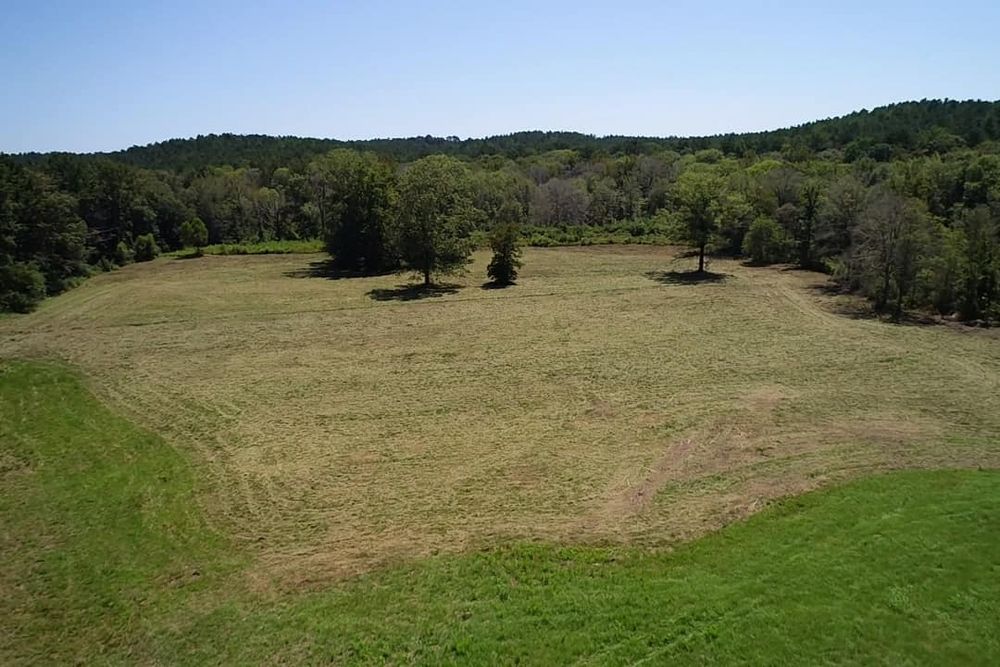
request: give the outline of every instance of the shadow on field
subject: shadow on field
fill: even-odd
[[[297,278],[317,278],[331,280],[337,280],[350,278],[367,277],[382,275],[388,275],[392,271],[372,272],[365,272],[337,267],[331,259],[310,262],[308,266],[300,269],[296,269],[284,272],[284,277]]]
[[[951,326],[961,330],[968,330],[983,326],[981,322],[965,323],[949,320],[936,315],[914,311],[905,311],[897,319],[891,312],[877,313],[872,304],[862,297],[845,290],[834,284],[811,285],[810,289],[813,293],[823,296],[826,309],[833,314],[855,320],[871,320],[899,326],[928,327],[943,326]]]
[[[517,283],[499,283],[492,281],[487,281],[481,285],[481,289],[486,290],[499,290],[514,287]]]
[[[650,279],[665,285],[692,285],[708,283],[718,283],[723,282],[729,278],[731,274],[718,273],[707,271],[651,271],[644,274]]]
[[[809,286],[810,290],[817,294],[829,297],[844,297],[853,296],[849,290],[844,288],[833,282],[829,281],[830,282],[820,283]],[[860,303],[864,300],[856,297]]]
[[[420,284],[408,284],[400,285],[395,288],[380,288],[371,290],[366,294],[372,299],[378,301],[411,301],[444,296],[444,295],[457,293],[462,285],[449,283],[426,285]]]

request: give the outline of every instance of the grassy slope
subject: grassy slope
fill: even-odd
[[[631,663],[638,661],[789,663],[996,663],[1000,658],[1000,476],[992,472],[912,472],[872,478],[784,502],[748,520],[671,553],[613,549],[567,549],[531,544],[469,555],[443,557],[358,578],[318,592],[264,596],[251,592],[239,572],[246,562],[209,529],[194,509],[194,472],[172,448],[106,410],[63,368],[32,363],[7,363],[0,372],[0,591],[0,662],[77,659],[176,662],[258,662],[262,660],[372,662],[531,662]]]
[[[92,657],[95,652],[135,649],[143,643],[145,613],[186,604],[211,584],[228,559],[221,556],[221,541],[205,528],[194,499],[194,476],[186,461],[158,437],[144,432],[104,409],[68,371],[56,366],[14,362],[0,367],[0,560],[0,612],[6,631],[0,634],[0,664],[15,658],[63,661],[74,656]]]
[[[108,273],[43,304],[36,313],[0,322],[0,358],[60,358],[82,369],[101,398],[193,459],[207,479],[198,500],[212,522],[253,554],[261,572],[283,587],[326,581],[407,560],[528,538],[563,543],[661,546],[704,534],[781,497],[878,471],[901,468],[1000,467],[1000,341],[993,332],[957,332],[948,327],[893,326],[836,315],[832,299],[813,290],[823,276],[717,261],[711,267],[727,279],[693,285],[670,275],[694,265],[667,248],[634,247],[527,249],[522,276],[512,290],[480,289],[490,253],[477,253],[469,275],[447,279],[455,284],[420,300],[398,275],[334,280],[322,277],[323,257],[312,255],[162,259]]]

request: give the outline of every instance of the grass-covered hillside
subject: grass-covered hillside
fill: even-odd
[[[832,662],[994,662],[998,656],[996,625],[999,478],[991,471],[1000,460],[1000,345],[994,332],[947,325],[893,324],[866,317],[862,301],[830,295],[823,275],[716,260],[705,275],[688,272],[696,260],[660,246],[528,249],[517,286],[498,290],[482,283],[487,254],[477,254],[467,274],[422,290],[401,276],[346,278],[319,255],[166,257],[97,277],[25,314],[0,319],[0,617],[0,662],[252,663],[256,662],[427,663]],[[911,468],[965,471],[888,474]]]
[[[402,565],[326,586],[276,589],[261,577],[254,554],[207,521],[198,490],[208,481],[184,452],[117,415],[99,402],[75,373],[54,364],[6,361],[0,368],[0,513],[3,522],[0,568],[0,662],[7,664],[214,664],[307,663],[530,664],[741,663],[764,664],[995,664],[1000,655],[996,621],[1000,596],[1000,475],[983,471],[907,472],[880,476],[781,502],[747,521],[671,552],[621,547],[591,548],[522,543]]]
[[[0,356],[65,360],[81,370],[112,409],[164,438],[203,470],[198,499],[210,521],[252,553],[260,576],[291,586],[327,581],[393,562],[527,538],[577,543],[673,544],[754,512],[775,498],[871,472],[908,467],[993,466],[1000,458],[1000,345],[994,333],[943,326],[903,326],[853,316],[856,302],[826,295],[823,275],[718,260],[701,279],[685,273],[695,261],[662,247],[528,249],[517,286],[505,290],[483,289],[486,253],[478,254],[468,274],[425,291],[410,287],[405,276],[341,278],[320,255],[166,258],[97,277],[27,315],[0,321]]]

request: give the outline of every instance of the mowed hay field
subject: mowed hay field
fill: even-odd
[[[909,467],[998,467],[1000,460],[1000,341],[995,333],[944,326],[901,326],[845,316],[818,274],[713,261],[716,280],[692,283],[671,272],[693,268],[675,249],[646,247],[528,249],[519,285],[502,291],[481,288],[487,255],[478,253],[468,275],[451,280],[429,295],[404,289],[405,276],[331,279],[322,272],[321,255],[165,258],[97,277],[26,316],[0,319],[0,358],[59,358],[83,370],[90,388],[116,411],[163,437],[199,465],[196,497],[210,523],[253,556],[252,579],[264,588],[314,584],[441,552],[455,552],[527,538],[573,544],[670,544],[693,537],[762,508],[771,500],[870,472]]]

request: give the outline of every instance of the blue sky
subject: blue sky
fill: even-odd
[[[215,132],[259,133],[348,138],[423,135],[481,136],[527,129],[567,129],[599,134],[687,135],[775,128],[903,100],[927,98],[1000,99],[1000,2],[810,2],[356,2],[80,2],[4,0],[0,18],[0,151],[55,150],[109,150],[166,139]]]

